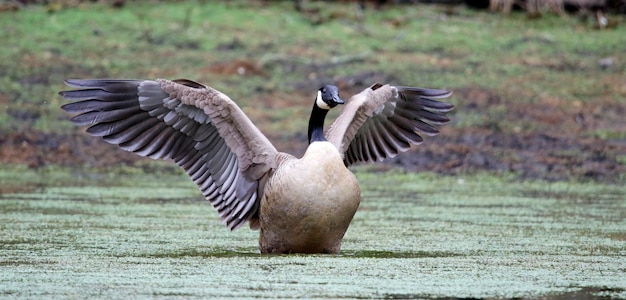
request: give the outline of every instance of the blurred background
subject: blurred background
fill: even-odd
[[[69,0],[51,1],[3,0],[0,6],[0,163],[4,168],[25,167],[37,170],[80,167],[105,168],[118,165],[145,171],[179,172],[176,168],[127,153],[85,134],[84,129],[74,127],[59,107],[64,103],[58,94],[66,78],[186,78],[207,84],[231,96],[280,150],[300,155],[306,147],[306,120],[317,87],[328,82],[339,86],[344,99],[376,82],[446,89],[455,92],[449,100],[456,105],[451,122],[442,132],[406,154],[372,167],[381,170],[398,167],[411,171],[427,171],[445,174],[510,173],[521,179],[623,181],[626,162],[626,0],[552,0],[304,1],[136,1],[112,0],[90,1]]]

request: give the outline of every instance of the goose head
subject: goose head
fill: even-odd
[[[323,131],[323,125],[325,117],[329,110],[337,105],[346,103],[339,96],[339,89],[333,85],[323,85],[317,92],[317,96],[315,100],[309,121],[308,136],[309,144],[315,141],[326,141]]]
[[[346,102],[339,97],[339,90],[336,86],[332,85],[324,85],[318,90],[316,99],[315,104],[317,107],[325,110],[329,110],[334,107],[341,104]]]

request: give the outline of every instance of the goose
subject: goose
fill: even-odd
[[[317,91],[308,123],[308,147],[301,159],[277,150],[268,139],[227,95],[211,87],[187,79],[165,80],[70,79],[64,82],[73,90],[59,92],[69,102],[60,108],[72,115],[71,121],[78,126],[88,126],[86,132],[124,150],[155,159],[170,159],[186,172],[219,214],[221,220],[231,231],[248,223],[251,229],[260,229],[259,248],[261,253],[339,253],[343,237],[361,201],[361,193],[358,181],[348,167],[359,162],[377,162],[409,150],[411,145],[423,143],[422,135],[433,136],[439,133],[439,126],[450,121],[444,114],[454,109],[452,104],[436,100],[452,95],[450,91],[376,83],[345,101],[339,97],[339,89],[333,85],[324,85]],[[324,135],[323,124],[329,110],[344,103],[344,109]]]

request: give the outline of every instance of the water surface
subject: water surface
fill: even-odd
[[[340,255],[260,255],[257,246],[258,232],[245,228],[231,232],[219,223],[216,213],[186,177],[178,174],[161,176],[127,173],[119,176],[101,175],[65,186],[59,183],[33,185],[34,178],[22,189],[5,190],[0,196],[0,297],[78,298],[91,297],[114,298],[138,297],[163,298],[229,298],[301,297],[306,298],[510,298],[517,297],[626,298],[626,202],[622,186],[587,183],[522,182],[490,176],[449,177],[396,173],[370,173],[361,171],[357,174],[362,184],[364,200],[346,235]]]

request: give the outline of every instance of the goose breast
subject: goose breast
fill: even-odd
[[[273,253],[297,252],[310,253],[338,253],[341,241],[361,201],[359,184],[355,176],[345,167],[342,159],[335,146],[328,142],[313,142],[302,158],[288,160],[279,166],[268,180],[264,196],[260,203],[261,251]]]

